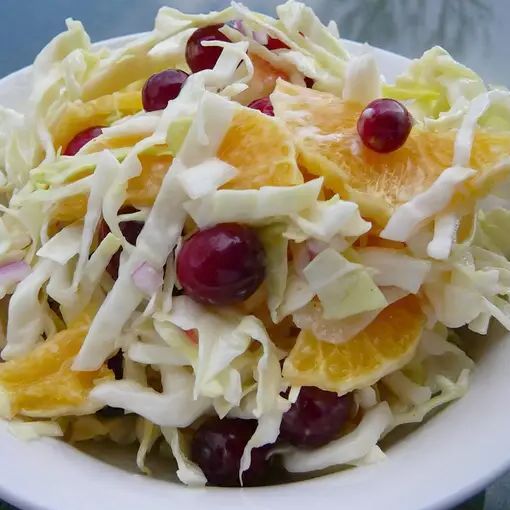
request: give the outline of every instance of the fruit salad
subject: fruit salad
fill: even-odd
[[[148,475],[155,456],[161,456],[182,482],[189,485],[253,486],[383,461],[388,454],[386,437],[403,424],[420,424],[446,404],[464,396],[475,362],[467,355],[470,332],[485,335],[492,318],[510,330],[510,243],[507,236],[510,225],[510,91],[492,87],[438,46],[428,51],[391,83],[381,74],[374,51],[365,45],[353,56],[345,49],[334,21],[324,26],[310,8],[293,0],[277,7],[275,19],[234,2],[222,12],[191,16],[163,6],[151,32],[133,37],[113,49],[92,44],[80,21],[67,20],[67,30],[53,39],[36,58],[32,71],[32,90],[23,113],[0,107],[0,308],[1,312],[0,415],[11,432],[27,440],[49,435],[73,443],[105,440],[138,445],[137,466]]]

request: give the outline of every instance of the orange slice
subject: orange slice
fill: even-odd
[[[163,180],[171,164],[173,159],[171,155],[163,156],[156,156],[155,155],[140,155],[139,158],[142,166],[142,170],[140,175],[131,179],[128,181],[127,196],[125,204],[137,207],[145,207],[152,206],[161,186]]]
[[[257,189],[263,186],[291,186],[303,183],[303,177],[297,165],[294,144],[290,132],[280,120],[265,115],[257,111],[243,107],[235,115],[218,151],[218,157],[237,168],[238,174],[224,187],[235,189]],[[145,154],[139,156],[142,167],[141,175],[129,181],[125,205],[144,207],[151,206],[154,202],[164,177],[172,161],[172,156],[156,156]],[[84,217],[87,203],[86,195],[78,195],[60,201],[56,206],[52,216],[54,224],[62,225],[71,223]],[[111,141],[102,141],[96,146],[99,150]],[[113,139],[115,146],[120,145]]]
[[[65,226],[81,219],[85,216],[87,209],[88,194],[80,194],[78,195],[72,196],[61,200],[54,206],[52,214],[52,224],[49,232],[54,232],[59,230]]]
[[[364,105],[343,100],[333,95],[297,86],[280,80],[271,98],[276,116],[283,120],[292,133],[298,150],[299,163],[311,174],[324,176],[326,187],[346,198],[358,203],[364,216],[384,225],[394,209],[428,188],[446,168],[452,166],[455,131],[440,134],[415,126],[403,147],[389,154],[379,154],[365,147],[358,136],[356,124]],[[492,168],[510,151],[510,134],[480,131],[476,134],[470,165],[480,173],[473,178],[471,191],[478,196],[485,194],[498,179],[506,176],[508,168],[498,173]]]
[[[348,342],[337,345],[318,340],[311,332],[303,330],[298,337],[297,341],[286,360],[283,369],[283,375],[290,384],[301,386],[316,386],[322,389],[344,394],[353,390],[371,385],[386,375],[399,369],[411,359],[417,346],[424,323],[424,316],[420,309],[418,299],[414,296],[407,296],[384,309],[370,325]]]
[[[157,156],[146,154],[138,156],[142,166],[142,170],[140,175],[131,179],[128,183],[127,194],[126,200],[124,205],[138,207],[147,207],[152,205],[159,191],[163,179],[171,164],[172,160],[172,156]],[[53,225],[58,225],[62,226],[70,224],[81,219],[85,216],[87,209],[87,202],[88,198],[86,194],[80,194],[60,200],[56,206],[52,214]]]
[[[263,114],[256,110],[242,107],[234,116],[232,123],[223,140],[218,151],[218,157],[238,169],[238,174],[224,187],[234,189],[257,189],[263,186],[290,186],[303,183],[303,177],[296,163],[294,144],[290,133],[281,121]]]
[[[113,378],[113,373],[105,366],[95,372],[76,372],[71,370],[72,361],[80,349],[92,318],[85,311],[69,328],[61,331],[37,346],[25,356],[0,364],[0,396],[5,397],[7,409],[1,408],[2,417],[11,418],[17,415],[33,417],[49,417],[95,411],[86,405],[88,394],[98,380]]]
[[[136,113],[142,109],[142,103],[140,91],[127,91],[125,92],[116,92],[112,94],[103,96],[87,102],[75,101],[65,105],[63,110],[61,109],[55,112],[55,118],[49,121],[49,130],[52,136],[55,148],[65,147],[68,143],[75,135],[83,130],[93,126],[103,126],[108,125],[122,117]]]
[[[282,78],[284,80],[288,80],[288,75],[283,71],[276,68],[262,58],[250,53],[250,58],[252,62],[254,69],[253,77],[248,84],[249,88],[234,98],[236,101],[246,105],[257,99],[268,96],[272,93],[276,85],[278,78]]]

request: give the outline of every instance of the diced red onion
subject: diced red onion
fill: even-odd
[[[253,31],[252,36],[254,40],[260,44],[265,46],[268,42],[268,34],[264,31]]]
[[[156,269],[148,263],[144,261],[132,274],[132,279],[137,288],[148,295],[152,295],[163,285],[163,275],[162,271]]]
[[[262,45],[266,45],[268,42],[268,34],[264,31],[261,30],[257,31],[253,31],[248,28],[243,20],[234,20],[232,23],[232,27],[237,30],[245,36],[250,37],[250,33],[252,39]]]
[[[14,261],[0,266],[0,285],[11,284],[21,282],[24,278],[30,274],[31,268],[29,264],[24,261]]]
[[[246,27],[243,20],[242,20],[237,19],[232,21],[232,27],[240,32],[244,35],[247,35],[247,32]]]

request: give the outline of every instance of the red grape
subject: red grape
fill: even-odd
[[[282,421],[280,429],[280,439],[298,447],[317,447],[328,443],[337,437],[349,416],[352,408],[352,396],[349,394],[339,397],[336,393],[322,390],[316,387],[302,387],[297,400],[284,415]]]
[[[357,128],[359,135],[365,146],[376,152],[383,153],[387,153],[392,152],[400,148],[406,141],[410,133],[413,124],[411,115],[403,104],[393,99],[378,99],[371,102],[363,111],[358,119]]]
[[[186,294],[199,302],[216,305],[227,305],[237,303],[246,299],[254,293],[265,278],[265,256],[263,247],[254,230],[248,227],[233,223],[226,223],[198,231],[185,241],[178,256],[176,267],[179,280]]]
[[[144,223],[137,221],[126,221],[119,224],[120,229],[123,235],[130,244],[135,245],[139,234],[143,227]],[[107,272],[115,279],[117,280],[120,261],[120,256],[122,249],[119,249],[112,257],[107,267]],[[98,242],[102,241],[110,231],[108,226],[104,220],[100,223],[98,235]],[[122,211],[122,213],[128,213],[136,211],[135,209],[126,207]]]
[[[314,84],[315,84],[315,80],[311,79],[313,78],[307,77],[305,75],[304,79],[305,85],[307,88],[313,88]]]
[[[122,350],[118,350],[116,354],[107,360],[107,365],[109,369],[113,371],[116,380],[119,380],[123,378],[123,365],[124,359]]]
[[[218,486],[240,486],[239,477],[240,461],[247,443],[254,433],[257,426],[257,421],[227,418],[221,419],[211,418],[200,426],[193,438],[191,446],[191,459],[201,468],[210,484]],[[251,450],[251,464],[249,469],[243,473],[243,485],[257,485],[265,478],[269,465],[269,460],[267,460],[268,448],[264,447]]]
[[[273,106],[269,97],[265,97],[254,100],[247,107],[258,110],[263,113],[269,116],[274,116],[274,111]]]
[[[270,36],[268,36],[268,40],[266,44],[266,48],[272,51],[272,50],[281,49],[289,49],[289,48],[285,43],[278,39]]]
[[[142,92],[142,100],[143,106],[146,111],[155,111],[164,109],[170,101],[176,98],[179,94],[188,76],[187,72],[177,69],[168,69],[151,76],[144,85]]]
[[[187,64],[194,73],[207,69],[212,69],[215,65],[223,49],[217,46],[203,46],[201,42],[208,41],[216,41],[231,42],[219,29],[224,25],[218,24],[199,28],[191,35],[186,45],[185,56]]]
[[[72,156],[79,152],[80,149],[89,142],[102,134],[102,127],[98,126],[94,126],[86,129],[82,131],[75,135],[73,139],[68,143],[65,149],[62,154],[68,156]]]
[[[116,380],[121,380],[123,377],[123,354],[122,350],[118,350],[116,354],[107,360],[107,365],[109,369],[113,371]],[[112,418],[116,417],[123,416],[125,413],[124,409],[110,406],[106,406],[96,412],[99,416],[106,418]]]

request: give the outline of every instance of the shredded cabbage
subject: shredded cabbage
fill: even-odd
[[[175,159],[170,171],[166,173],[153,207],[138,238],[136,248],[125,262],[120,266],[118,279],[95,318],[88,333],[83,346],[72,367],[78,370],[89,370],[97,368],[113,350],[113,343],[131,314],[142,300],[143,294],[134,284],[131,277],[132,272],[143,262],[148,261],[157,269],[162,268],[170,251],[176,244],[186,216],[182,207],[186,195],[179,182],[179,174],[186,170],[186,165],[179,159]],[[204,94],[202,108],[221,108],[223,117],[227,111],[232,115],[233,111],[229,103],[210,94]],[[219,132],[218,126],[211,123],[201,126],[205,134],[212,129],[216,143],[220,143],[222,136]],[[194,135],[201,118],[197,117],[192,126],[186,140]],[[187,159],[197,159],[186,148],[186,142],[180,152]],[[172,102],[165,113],[172,110]],[[226,131],[227,126],[223,125],[223,135]],[[170,217],[173,221],[169,222]]]
[[[307,282],[307,281],[299,277],[295,272],[291,272],[288,277],[287,284],[281,305],[277,308],[277,322],[303,307],[312,300],[315,294]]]
[[[263,187],[258,190],[219,190],[209,194],[204,197],[185,203],[184,207],[199,227],[205,227],[214,224],[232,221],[238,221],[255,224],[263,223],[276,218],[288,216],[312,207],[317,199],[322,185],[323,179],[319,178],[298,186]]]
[[[350,60],[347,64],[345,82],[343,90],[343,99],[357,102],[363,105],[367,105],[372,101],[381,97],[381,76],[376,61],[372,52],[369,50],[363,54]]]
[[[380,234],[382,238],[397,241],[407,241],[411,235],[415,232],[422,223],[430,219],[448,205],[456,191],[458,191],[458,186],[477,173],[471,168],[455,167],[450,167],[444,171],[428,189],[413,198],[408,202],[402,205],[394,212],[383,231]]]
[[[189,364],[189,359],[180,354],[178,350],[168,347],[160,345],[144,344],[146,343],[138,342],[130,345],[128,349],[127,356],[133,361],[147,365],[166,365],[179,366]]]
[[[280,354],[270,340],[264,327],[260,321],[252,316],[241,317],[235,314],[215,315],[186,297],[180,296],[174,300],[173,308],[167,317],[168,321],[183,330],[197,329],[198,333],[198,352],[190,348],[189,341],[184,340],[184,351],[182,341],[176,340],[179,334],[175,331],[170,338],[167,333],[163,332],[176,348],[189,357],[195,373],[194,394],[196,398],[201,395],[211,398],[223,397],[228,404],[227,411],[233,406],[238,406],[244,393],[241,374],[242,370],[241,360],[247,356],[250,363],[254,361],[247,351],[253,339],[262,345],[262,349],[258,355],[257,371],[250,374],[258,383],[256,412],[258,417],[265,412],[266,407],[272,408],[274,399],[278,396],[281,383],[281,373],[279,361]],[[236,358],[239,364],[233,363]]]
[[[173,455],[178,465],[177,475],[180,481],[187,485],[194,486],[204,486],[207,480],[199,467],[189,460],[183,449],[183,440],[182,436],[177,429],[169,427],[163,427],[162,430],[163,435],[170,446]]]
[[[454,113],[458,111],[477,95],[486,91],[485,86],[479,76],[470,69],[457,62],[442,47],[436,46],[424,53],[422,57],[413,61],[406,72],[401,76],[397,78],[394,85],[387,85],[382,89],[385,96],[392,97],[399,100],[414,101],[409,106],[413,115],[420,120],[427,118],[443,120],[446,112]],[[443,121],[444,128],[452,128],[451,119],[448,124]],[[442,123],[433,123],[435,127]]]
[[[438,376],[435,382],[440,391],[436,396],[415,407],[408,411],[395,414],[395,418],[392,424],[392,428],[408,423],[418,423],[423,421],[427,414],[439,407],[454,400],[461,398],[466,392],[468,388],[468,382],[469,370],[464,370],[460,375],[457,381],[452,381],[442,376]]]
[[[145,461],[147,455],[151,450],[157,440],[161,435],[160,429],[152,423],[143,419],[139,419],[137,422],[137,434],[139,442],[139,447],[136,460],[138,468],[145,474],[150,475],[151,473],[150,469],[146,465]]]
[[[39,300],[40,289],[49,278],[54,268],[53,262],[49,260],[41,260],[34,268],[31,274],[18,285],[9,302],[9,319],[7,325],[6,345],[2,351],[2,358],[6,360],[13,359],[29,352],[34,345],[40,341],[44,326],[45,308]]]
[[[455,328],[465,325],[469,325],[476,331],[481,332],[485,331],[488,324],[487,314],[494,317],[504,325],[509,325],[508,317],[510,312],[500,296],[509,295],[510,286],[510,266],[507,260],[502,256],[477,246],[464,246],[456,245],[448,261],[442,266],[437,266],[429,275],[423,286],[423,290],[433,309],[436,319],[448,327]]]
[[[444,260],[449,257],[455,238],[459,224],[458,216],[454,213],[444,213],[446,214],[441,214],[434,220],[434,233],[433,238],[427,246],[427,254],[432,258],[439,260]]]
[[[331,242],[335,236],[351,237],[355,238],[364,234],[370,230],[371,224],[362,219],[357,204],[341,200],[337,195],[326,201],[318,201],[298,214],[291,215],[291,224],[286,236],[297,241],[301,241],[310,237],[325,242]]]
[[[15,436],[20,439],[25,441],[29,441],[43,437],[62,437],[64,433],[59,423],[52,421],[19,421],[15,420],[10,422],[7,429]]]
[[[257,429],[252,437],[248,442],[243,453],[240,464],[240,480],[242,483],[242,473],[250,468],[252,448],[274,443],[278,435],[283,413],[289,408],[289,403],[279,395],[283,385],[279,357],[279,352],[271,341],[261,321],[253,317],[246,317],[241,323],[240,328],[243,332],[261,344],[262,348],[262,353],[257,363],[255,377],[257,382],[256,401],[253,412],[258,421]]]
[[[333,249],[328,248],[315,257],[304,269],[304,275],[310,286],[320,299],[323,309],[324,319],[341,319],[364,312],[381,308],[387,305],[385,297],[375,284],[368,273],[362,266],[352,263]]]
[[[65,298],[61,303],[61,312],[66,321],[69,322],[81,312],[90,301],[94,293],[98,288],[108,265],[112,257],[120,247],[120,241],[110,233],[103,240],[99,245],[86,263],[80,283],[77,291],[72,290],[72,297],[65,293]]]
[[[57,263],[61,265],[65,264],[78,253],[82,236],[82,229],[80,225],[72,225],[63,229],[43,245],[37,252],[37,256]]]
[[[403,373],[400,370],[384,377],[383,380],[384,384],[389,387],[392,391],[403,403],[411,405],[418,406],[430,400],[432,395],[432,390],[428,387],[419,385],[414,382]]]
[[[73,278],[73,287],[76,291],[79,284],[83,277],[84,270],[89,258],[89,253],[93,239],[94,234],[97,228],[100,219],[104,197],[106,191],[114,180],[118,165],[118,161],[105,150],[101,154],[94,172],[88,199],[87,210],[84,221],[78,260],[76,266]]]
[[[271,58],[271,63],[277,67],[297,70],[301,75],[312,78],[315,82],[314,87],[340,95],[342,88],[348,55],[341,43],[319,20],[310,8],[299,2],[289,0],[284,4],[277,7],[278,20],[251,12],[248,8],[236,2],[232,3],[236,16],[242,20],[249,29],[265,33],[287,45],[289,50],[281,51],[276,55],[270,56],[271,52],[263,53],[264,57]]]
[[[396,80],[394,85],[385,85],[382,90],[385,96],[405,101],[415,118],[423,122],[427,128],[439,131],[446,131],[460,127],[474,99],[487,93],[487,88],[483,81],[475,72],[456,61],[442,48],[437,46],[425,52],[421,58],[414,60],[407,71]],[[498,98],[480,113],[480,125],[485,128],[500,130],[510,130],[510,96],[508,91],[499,89],[488,92],[497,94]]]
[[[266,256],[266,276],[268,295],[268,307],[274,323],[278,322],[278,310],[284,299],[288,278],[288,241],[283,235],[286,226],[280,224],[275,224],[258,230],[259,237],[264,247]]]
[[[150,388],[144,387],[138,383],[126,380],[107,382],[97,385],[91,392],[91,398],[99,403],[113,407],[119,407],[142,416],[154,424],[164,427],[187,427],[210,408],[210,400],[204,397],[193,398],[193,377],[185,369],[178,367],[160,367],[162,374],[163,392],[159,393]]]
[[[181,296],[174,300],[172,309],[168,316],[168,320],[183,330],[197,329],[198,333],[198,355],[195,365],[196,377],[194,387],[194,396],[202,395],[213,398],[222,395],[224,391],[223,383],[217,380],[223,375],[229,377],[224,371],[235,370],[229,367],[234,359],[246,351],[250,343],[250,337],[242,331],[240,322],[241,318],[237,316],[231,318],[218,316],[209,312],[203,307],[195,303],[187,297]],[[238,405],[239,401],[231,403]]]
[[[431,267],[431,263],[425,260],[421,260],[410,256],[401,250],[386,248],[377,248],[374,247],[357,250],[360,262],[366,267],[374,269],[375,273],[373,277],[374,282],[380,286],[391,286],[398,287],[410,293],[416,294],[422,286]]]
[[[194,167],[189,168],[185,173],[180,174],[179,179],[181,185],[190,199],[196,199],[214,191],[235,176],[237,172],[234,167],[216,158],[211,158],[201,163]]]
[[[501,254],[505,257],[510,257],[510,241],[508,238],[507,233],[510,226],[510,210],[501,208],[497,208],[489,211],[480,211],[477,220],[477,226],[473,243],[492,252]]]
[[[377,393],[373,387],[369,386],[369,387],[358,389],[355,393],[356,399],[361,409],[368,409],[373,407],[377,405],[378,401]]]
[[[343,319],[326,319],[321,305],[316,301],[312,301],[294,312],[292,316],[295,325],[304,330],[311,330],[316,338],[329,343],[338,344],[346,342],[358,334],[370,324],[386,306],[370,311],[359,313]],[[393,303],[404,297],[408,293],[397,288],[389,287],[381,289],[388,305]]]

